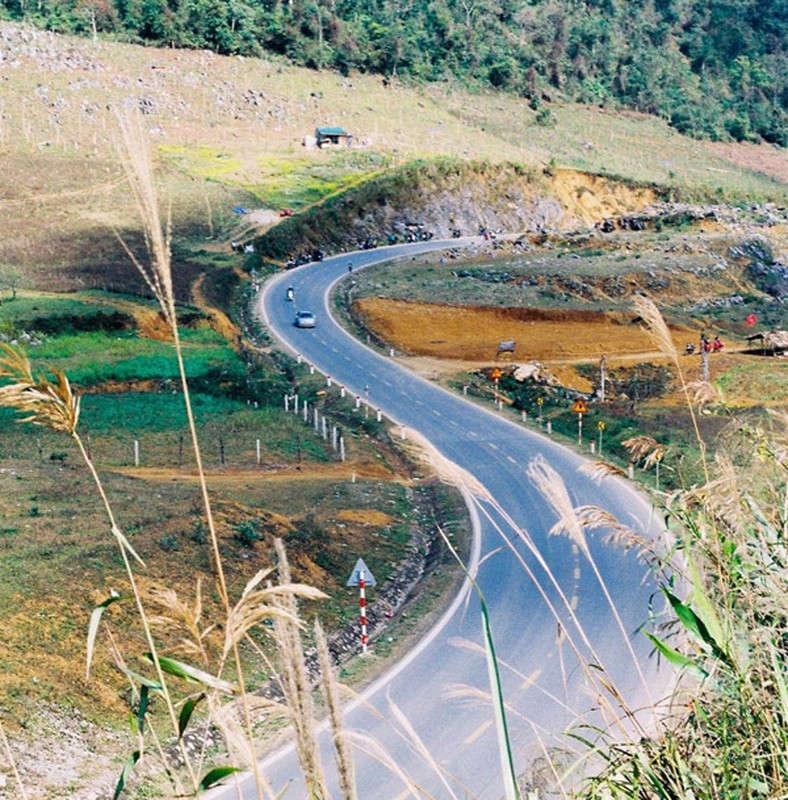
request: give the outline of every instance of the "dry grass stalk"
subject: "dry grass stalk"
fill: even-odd
[[[198,577],[194,604],[190,605],[180,599],[174,590],[154,585],[148,587],[145,593],[146,601],[161,608],[162,612],[157,615],[150,615],[149,619],[152,627],[166,633],[183,632],[175,647],[170,648],[171,652],[198,659],[205,665],[209,665],[210,657],[207,646],[207,639],[217,626],[213,623],[206,626],[202,626],[202,600],[201,581]]]
[[[589,559],[590,555],[584,529],[576,514],[565,485],[558,474],[543,457],[539,456],[530,462],[527,471],[529,477],[543,496],[547,499],[554,511],[558,514],[559,520],[550,531],[551,536],[564,531]]]
[[[177,771],[170,769],[170,760],[155,726],[147,725],[145,729],[145,736],[139,725],[135,723],[132,728],[137,738],[137,746],[141,756],[149,752],[151,748],[146,747],[146,735],[152,739],[154,751],[178,797],[187,791]],[[118,670],[126,677],[129,687],[130,696],[134,705],[138,705],[140,701],[140,689],[130,670],[116,641],[109,626],[106,626],[109,640],[109,649]],[[192,780],[195,773],[199,772],[199,765],[192,766],[190,762],[185,762]],[[182,746],[181,753],[185,759],[185,750]]]
[[[537,668],[532,674],[527,675],[508,662],[499,659],[499,664],[518,677],[521,681],[520,688],[524,690],[534,689],[562,709],[564,713],[573,714],[572,710],[562,699],[547,691],[539,685],[538,681],[543,669]],[[460,638],[454,638],[449,641],[452,646],[470,651],[482,658],[486,657],[484,649],[478,644],[469,640]],[[450,697],[449,693],[443,696]]]
[[[318,659],[322,676],[321,689],[331,725],[340,790],[343,800],[355,800],[357,796],[355,784],[354,768],[349,739],[344,728],[344,718],[341,704],[339,686],[335,668],[332,662],[326,637],[320,622],[316,619],[314,628]]]
[[[409,745],[438,776],[449,797],[457,800],[457,796],[448,783],[444,768],[437,762],[416,730],[396,703],[395,704],[389,696],[388,703],[389,717],[400,726],[401,731]],[[488,702],[492,703],[492,697],[487,693]]]
[[[110,523],[110,530],[118,542],[126,573],[129,580],[147,645],[152,655],[161,690],[173,729],[177,731],[177,717],[169,690],[157,656],[157,648],[136,578],[129,559],[131,556],[144,567],[144,562],[138,556],[116,523],[113,509],[98,473],[77,430],[79,415],[79,400],[73,393],[65,375],[59,374],[56,385],[47,379],[33,376],[28,359],[9,346],[2,344],[6,357],[0,361],[0,380],[13,381],[0,387],[0,403],[28,415],[23,421],[45,426],[57,431],[68,433],[76,443],[84,462],[88,468],[101,498]],[[197,777],[191,768],[186,751],[182,750],[193,784],[197,787]]]
[[[645,323],[649,334],[661,352],[673,361],[678,362],[678,354],[668,327],[662,315],[654,302],[649,298],[642,295],[634,295],[635,310]]]
[[[150,258],[146,265],[134,255],[124,240],[118,235],[120,242],[152,292],[159,302],[164,316],[171,328],[177,327],[171,268],[171,221],[168,216],[166,228],[162,223],[158,200],[152,154],[148,138],[143,129],[142,118],[138,111],[130,114],[117,111],[116,116],[121,132],[121,145],[116,149],[141,219],[146,248]]]
[[[8,764],[13,774],[19,793],[21,800],[28,800],[28,796],[26,788],[19,774],[15,759],[6,735],[4,727],[0,721],[0,737],[6,756],[8,760]]]
[[[217,589],[228,620],[232,611],[214,517],[203,466],[178,329],[171,270],[170,235],[169,214],[166,228],[162,225],[151,150],[142,125],[141,116],[137,110],[135,114],[118,114],[122,146],[118,152],[140,215],[148,257],[147,265],[142,263],[123,242],[124,248],[157,299],[171,331],[178,365],[192,446],[195,459],[217,577]],[[230,637],[242,707],[246,702],[242,664],[236,637]],[[263,781],[255,759],[252,766],[259,796],[263,791]],[[253,736],[251,714],[246,711],[247,734],[251,742]],[[172,726],[177,730],[177,721],[171,709]]]
[[[405,787],[404,791],[397,796],[400,800],[410,796],[414,800],[439,800],[412,780],[392,756],[375,740],[370,737],[351,730],[349,734],[354,743],[354,749],[374,759],[399,779]]]
[[[226,623],[226,635],[224,649],[225,656],[230,654],[232,650],[252,629],[266,620],[271,620],[298,628],[303,624],[298,615],[296,598],[307,600],[317,600],[326,599],[327,595],[318,589],[297,583],[285,583],[275,586],[269,586],[262,590],[246,592],[239,602],[233,607]]]
[[[33,424],[49,428],[53,430],[75,435],[79,418],[80,406],[79,397],[73,393],[70,383],[66,375],[59,371],[53,371],[55,378],[54,382],[43,376],[34,376],[29,359],[10,345],[0,342],[0,351],[5,355],[0,360],[0,380],[7,381],[0,388],[0,405],[12,408],[25,415],[19,422]]]
[[[316,800],[328,797],[320,756],[315,734],[315,718],[310,681],[306,671],[304,652],[300,632],[301,625],[295,598],[290,593],[280,593],[273,598],[274,604],[279,606],[283,613],[274,620],[274,634],[280,658],[280,682],[290,713],[290,720],[294,730],[296,750],[304,777],[309,797]],[[279,564],[278,570],[280,586],[291,584],[291,576],[285,548],[281,540],[276,538],[275,543]]]
[[[618,467],[608,462],[597,460],[592,461],[584,461],[578,471],[587,476],[598,485],[607,477],[626,477],[626,472]]]
[[[710,405],[716,405],[722,403],[723,399],[721,391],[713,384],[707,381],[693,381],[687,384],[687,393],[692,403],[701,410]]]
[[[425,437],[417,431],[410,429],[405,429],[406,438],[414,447],[418,458],[429,465],[441,480],[468,492],[474,497],[487,502],[493,503],[494,501],[488,490],[475,476],[446,457]]]
[[[248,695],[243,706],[236,703],[224,703],[217,694],[208,694],[207,699],[209,711],[208,717],[221,733],[232,763],[250,769],[259,759],[253,740],[249,738],[247,730],[248,720],[255,724],[287,718],[287,710],[278,702],[255,695]],[[273,798],[277,796],[262,774],[256,791],[259,798]]]
[[[646,435],[638,435],[622,441],[622,446],[625,447],[634,461],[639,461],[649,456],[662,447],[653,437]]]
[[[658,347],[672,361],[677,373],[691,419],[697,443],[701,453],[701,459],[706,481],[709,481],[708,467],[706,456],[706,444],[701,435],[688,388],[688,384],[684,376],[681,362],[666,323],[655,303],[649,298],[638,294],[634,299],[635,309],[647,326],[647,330]]]
[[[526,531],[518,527],[500,506],[495,505],[496,510],[516,534],[542,569],[559,598],[565,613],[572,622],[574,633],[565,626],[563,616],[529,563],[519,551],[485,504],[478,503],[477,507],[508,548],[536,589],[551,614],[561,628],[563,635],[562,641],[567,643],[590,686],[599,693],[600,710],[607,718],[611,727],[620,726],[621,734],[627,736],[631,731],[621,723],[620,712],[624,714],[634,728],[639,730],[640,724],[638,716],[622,699],[620,707],[614,707],[608,698],[614,695],[620,701],[620,696],[608,691],[609,682],[604,682],[603,677],[608,671],[603,657],[594,647],[576,613],[574,605],[555,576],[549,565]],[[589,659],[598,668],[589,668]]]
[[[590,565],[607,602],[622,638],[625,643],[644,690],[652,706],[649,686],[620,615],[606,583],[590,550],[582,521],[571,501],[565,485],[558,474],[546,461],[543,457],[539,456],[529,464],[528,474],[538,489],[549,502],[559,517],[558,521],[550,530],[551,535],[565,533],[578,547]],[[627,707],[613,685],[607,685],[608,690],[620,701],[622,708]]]

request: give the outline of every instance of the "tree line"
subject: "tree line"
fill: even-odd
[[[696,137],[723,140],[765,141],[788,146],[788,0],[432,0],[423,3],[418,0],[0,0],[0,15],[64,33],[108,36],[147,45],[210,49],[218,53],[258,56],[273,52],[312,69],[333,69],[345,74],[357,71],[417,81],[457,81],[471,88],[492,88],[524,96],[535,109],[555,98],[602,106],[630,108],[661,116],[682,133]]]

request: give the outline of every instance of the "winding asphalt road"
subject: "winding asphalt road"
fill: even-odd
[[[657,528],[648,504],[624,481],[608,477],[598,485],[578,471],[583,458],[502,414],[476,405],[410,373],[396,359],[383,357],[360,344],[334,322],[329,311],[331,290],[340,279],[351,280],[348,263],[356,270],[375,262],[459,244],[455,242],[429,242],[356,253],[297,268],[270,280],[259,294],[257,311],[282,344],[353,393],[368,401],[391,419],[426,436],[445,457],[463,467],[483,484],[514,524],[514,528],[486,503],[470,503],[477,525],[475,564],[477,580],[488,604],[507,709],[507,719],[517,774],[528,774],[544,763],[544,753],[573,748],[565,730],[612,724],[619,734],[636,726],[589,677],[589,671],[614,685],[645,726],[650,720],[649,706],[666,694],[670,676],[650,658],[648,641],[637,629],[645,622],[655,586],[635,556],[603,542],[600,531],[588,536],[588,548],[566,536],[549,534],[558,516],[525,474],[530,462],[540,456],[562,476],[574,506],[590,504],[603,507],[641,535],[653,536]],[[420,646],[366,692],[348,712],[346,722],[354,737],[358,796],[386,800],[410,797],[498,799],[505,792],[491,704],[478,598],[466,585],[460,596]],[[305,798],[304,784],[291,750],[266,760],[263,772],[276,790],[289,785],[284,798]],[[292,326],[294,307],[315,311],[318,327],[304,330]],[[335,798],[340,796],[333,773],[328,737],[324,735],[329,785]],[[296,303],[285,301],[286,285],[295,287]],[[245,781],[242,797],[254,797],[251,781]],[[395,707],[407,718],[407,725],[398,722]],[[216,797],[239,797],[234,789]]]

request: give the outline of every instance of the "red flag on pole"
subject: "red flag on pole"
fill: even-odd
[[[757,320],[756,314],[752,313],[748,315],[745,321],[747,326],[751,326],[755,324]]]

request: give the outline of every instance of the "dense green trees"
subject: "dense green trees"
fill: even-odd
[[[788,146],[788,0],[429,0],[95,0],[0,0],[0,14],[63,32],[113,35],[134,41],[256,55],[268,50],[315,69],[356,70],[429,81],[456,79],[470,85],[488,86],[530,97],[535,108],[542,100],[557,97],[600,105],[624,106],[663,116],[685,134],[721,139],[764,140]]]

